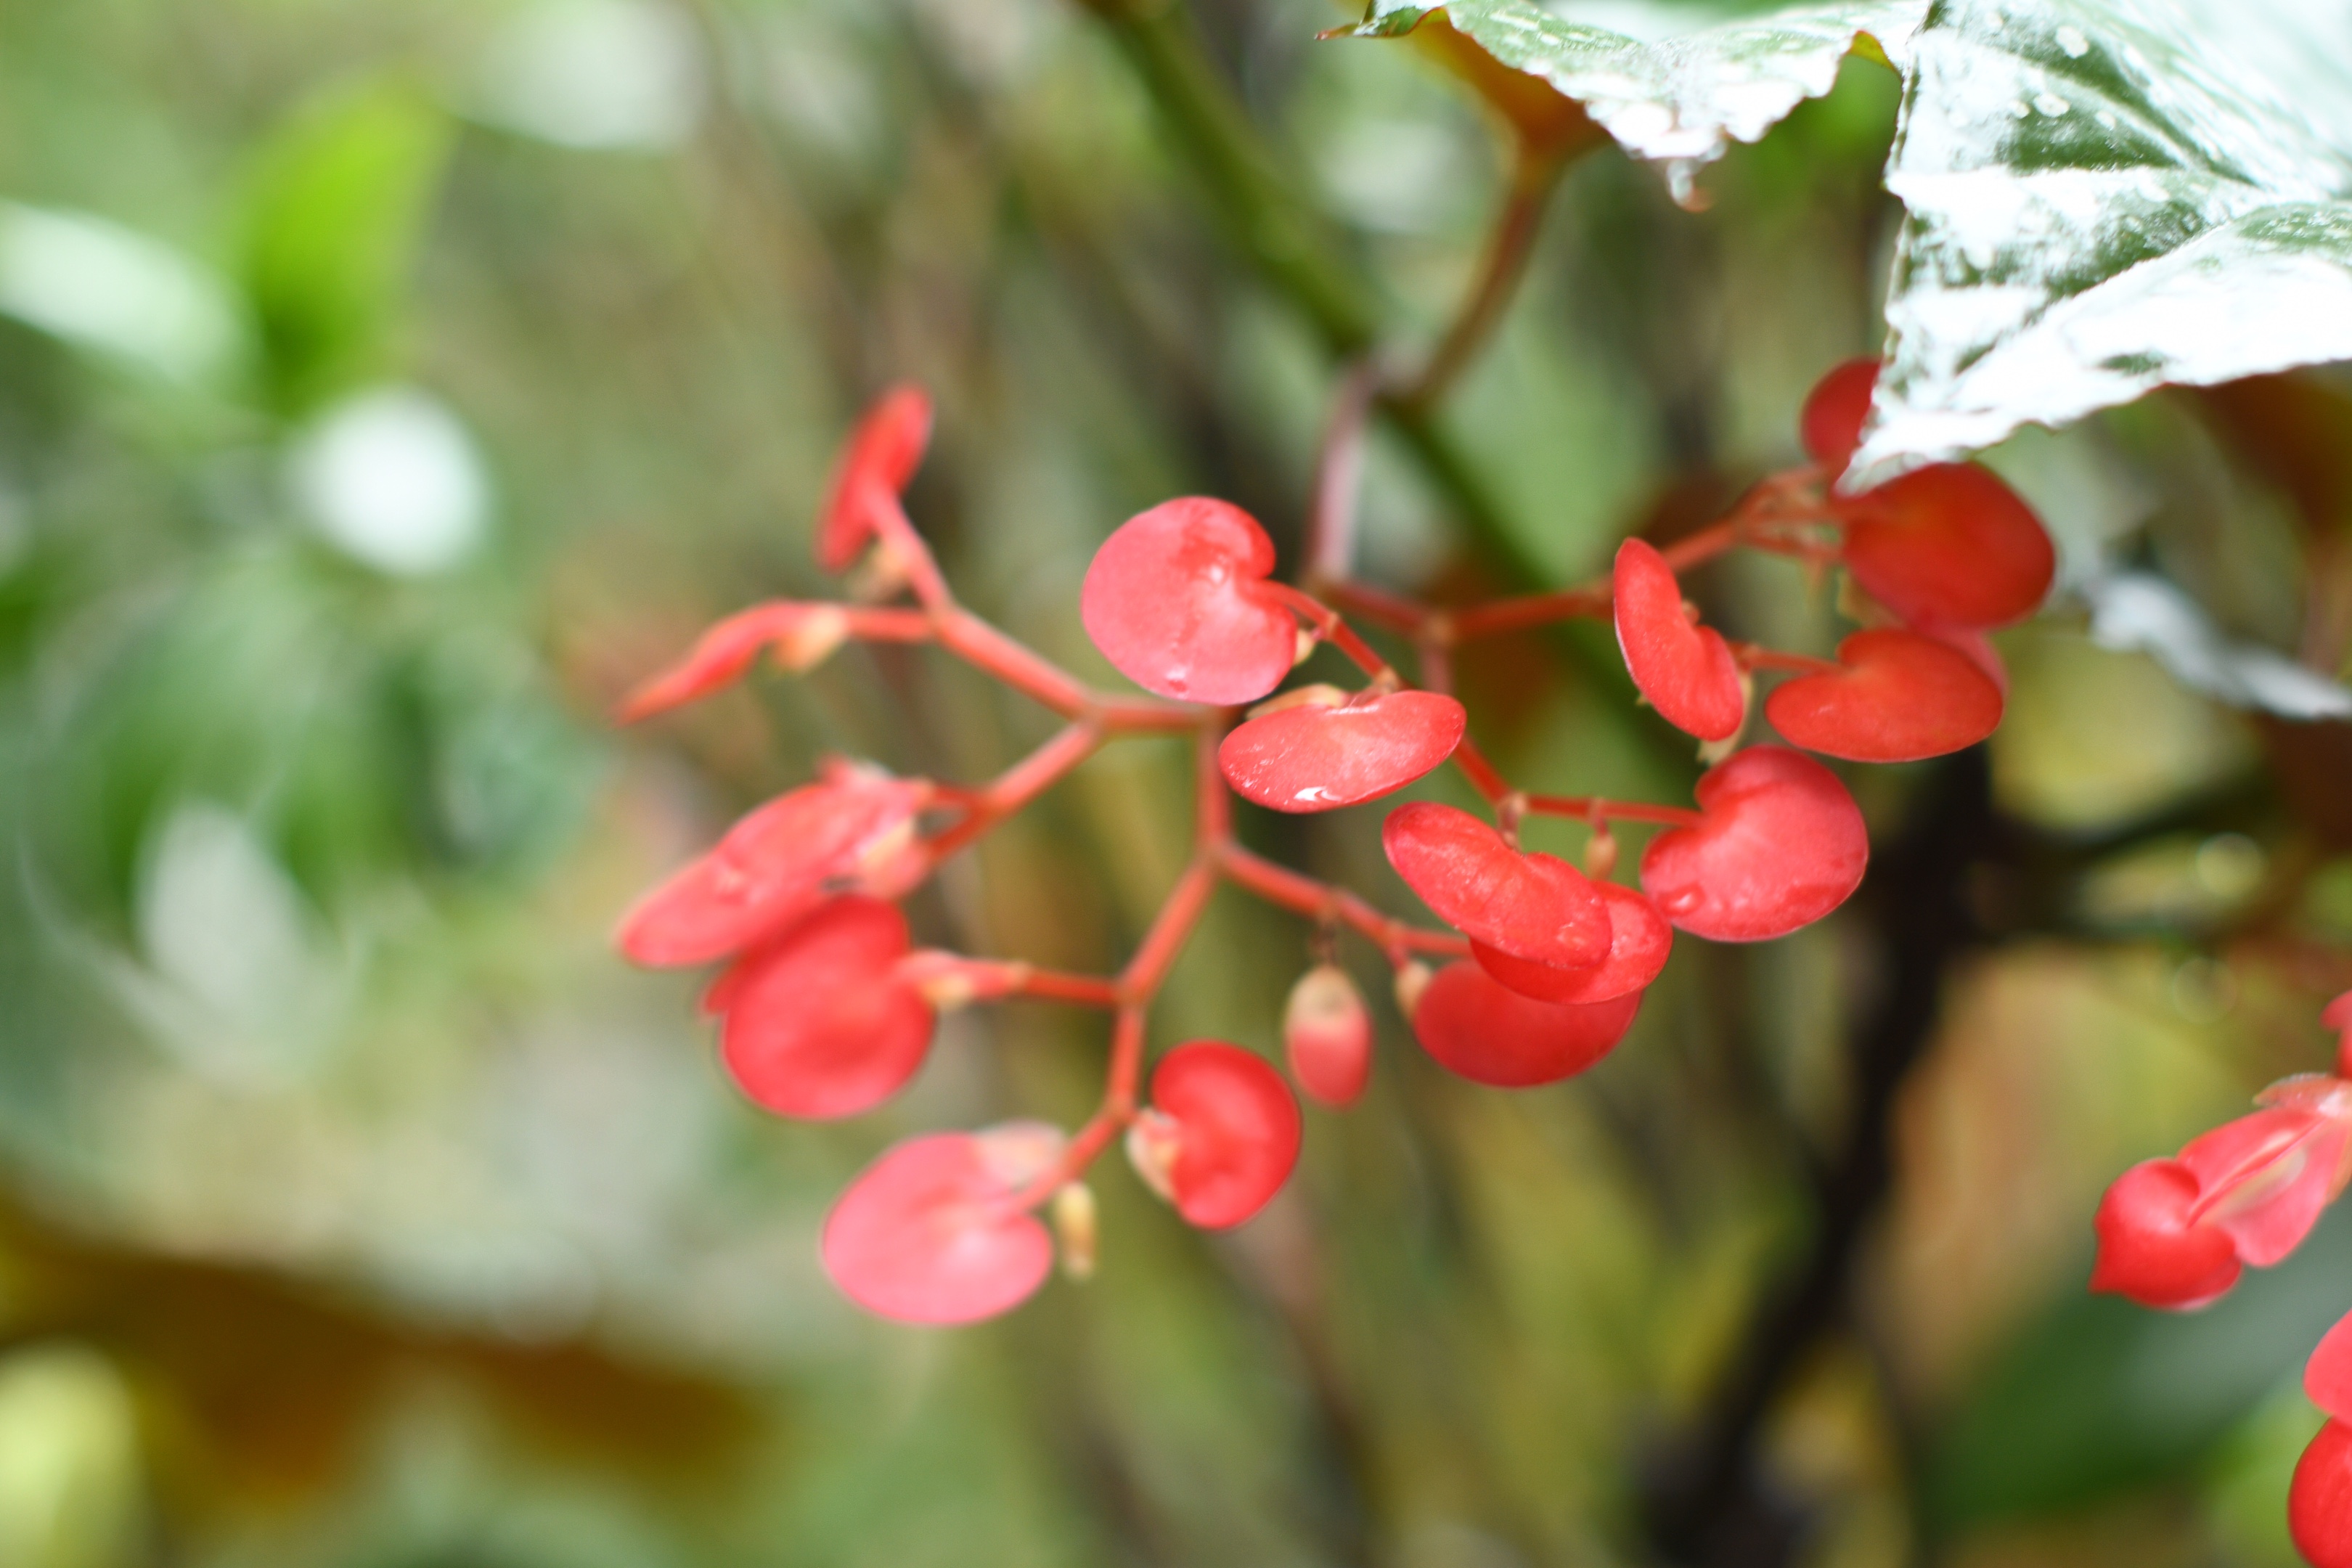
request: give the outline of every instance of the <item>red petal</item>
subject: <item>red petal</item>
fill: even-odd
[[[2346,991],[2328,1003],[2320,1015],[2320,1022],[2325,1028],[2336,1031],[2352,1030],[2352,991]]]
[[[1670,723],[1704,740],[1720,740],[1736,732],[1745,718],[1745,700],[1737,663],[1721,636],[1710,628],[1695,625],[1686,617],[1677,579],[1658,551],[1642,540],[1627,539],[1617,552],[1612,578],[1612,600],[1617,637],[1629,671],[1644,698]]]
[[[2352,1315],[2347,1315],[2328,1331],[2307,1361],[2304,1379],[2305,1391],[2315,1405],[2339,1420],[2347,1419],[2346,1413],[2352,1410]]]
[[[1557,1003],[1596,1004],[1637,992],[1654,981],[1670,955],[1673,928],[1645,895],[1611,881],[1596,881],[1592,885],[1611,916],[1612,938],[1609,953],[1601,963],[1584,968],[1561,968],[1515,958],[1474,940],[1471,954],[1486,972],[1508,988],[1538,1000]]]
[[[1391,811],[1383,826],[1382,844],[1392,867],[1435,913],[1467,934],[1509,955],[1567,967],[1591,966],[1607,956],[1611,940],[1610,920],[1591,882],[1573,868],[1548,855],[1521,853],[1508,846],[1495,828],[1465,812],[1434,803],[1415,802]]]
[[[1642,858],[1641,883],[1673,925],[1697,936],[1726,942],[1759,941],[1784,935],[1828,914],[1849,897],[1863,879],[1869,850],[1862,814],[1834,773],[1811,759],[1780,747],[1747,747],[1703,776],[1695,792],[1704,822],[1660,834]]]
[[[1046,1229],[1027,1211],[1011,1206],[1016,1185],[991,1158],[982,1136],[943,1132],[900,1142],[866,1168],[836,1202],[824,1226],[820,1251],[827,1273],[849,1299],[878,1315],[912,1322],[947,1324],[974,1321],[1005,1311],[1033,1294],[1052,1268],[1052,1243]]]
[[[689,965],[725,957],[778,931],[812,909],[829,893],[828,882],[853,878],[871,891],[904,890],[907,854],[889,852],[910,826],[928,793],[924,784],[857,770],[845,770],[832,778],[790,792],[746,815],[713,848],[642,899],[623,919],[616,940],[622,952],[637,963],[658,966]]]
[[[1206,498],[1181,498],[1154,508],[1125,522],[1098,550],[1082,584],[1081,617],[1088,636],[1115,667],[1142,688],[1164,697],[1222,705],[1253,701],[1272,690],[1294,665],[1297,628],[1294,616],[1258,588],[1276,564],[1273,545],[1255,521],[1234,506]]]
[[[1518,1088],[1555,1082],[1587,1069],[1610,1053],[1629,1028],[1642,1003],[1639,991],[1592,1005],[1535,1001],[1500,984],[1475,962],[1464,960],[1448,964],[1429,982],[1413,1011],[1412,1025],[1422,1047],[1446,1069],[1473,1081],[1496,1087]]]
[[[894,977],[893,967],[910,949],[907,922],[895,906],[874,900],[845,896],[831,900],[782,935],[740,958],[712,992],[713,1009],[722,1014],[721,1058],[738,1084],[751,1100],[775,1114],[811,1119],[835,1119],[857,1114],[886,1101],[915,1074],[928,1054],[936,1018],[918,989]]]
[[[1372,1024],[1362,997],[1345,971],[1327,963],[1308,970],[1295,985],[1286,1002],[1283,1024],[1286,1055],[1294,1079],[1307,1096],[1332,1108],[1349,1107],[1362,1094],[1371,1068]]]
[[[1850,573],[1871,595],[1905,620],[1978,629],[2004,625],[2031,614],[2046,595],[2054,572],[2054,553],[2048,534],[2032,510],[1993,473],[1974,464],[1940,464],[1913,471],[1856,497],[1832,497],[1832,508],[1849,521],[1843,553]]]
[[[1880,763],[1914,761],[1956,752],[1982,740],[1998,727],[2003,706],[2000,690],[1966,654],[1939,640],[1902,630],[1863,630],[1845,638],[1836,652],[1844,673],[1803,676],[1781,684],[1766,702],[1766,716],[1785,739],[1806,749],[1849,760]]]
[[[931,401],[919,386],[898,385],[886,392],[866,413],[845,444],[830,483],[814,541],[814,555],[822,569],[839,573],[853,564],[874,535],[877,502],[887,497],[891,504],[904,489],[928,446],[932,422]]]
[[[1256,1055],[1234,1045],[1202,1040],[1180,1046],[1162,1058],[1152,1074],[1151,1106],[1176,1123],[1179,1141],[1170,1177],[1174,1205],[1188,1222],[1206,1229],[1239,1225],[1258,1211],[1284,1184],[1296,1163],[1301,1140],[1301,1118],[1296,1102],[1276,1070]]]
[[[2288,1524],[2294,1545],[2311,1568],[2352,1568],[2352,1428],[2340,1420],[2330,1420],[2313,1439],[2294,1468],[2288,1500]]]
[[[2268,1267],[2286,1257],[2307,1234],[2335,1192],[2335,1180],[2345,1151],[2346,1131],[2340,1121],[2302,1107],[2281,1106],[2232,1121],[2198,1138],[2181,1151],[2179,1160],[2199,1181],[2202,1221],[2229,1234],[2241,1261],[2250,1267]]]
[[[1801,436],[1805,449],[1833,476],[1843,472],[1860,441],[1862,428],[1867,418],[1880,366],[1877,359],[1859,357],[1836,365],[1819,381],[1808,395],[1801,415]]]
[[[2225,1293],[2239,1277],[2241,1267],[2229,1236],[2217,1226],[2191,1223],[2189,1217],[2200,1193],[2195,1174],[2177,1161],[2157,1160],[2133,1167],[2108,1187],[2094,1220],[2099,1251],[2089,1288],[2095,1291],[2121,1294],[2145,1306],[2182,1310],[2201,1306]]]
[[[832,626],[845,632],[846,624],[838,606],[780,602],[759,605],[723,619],[707,629],[686,657],[637,686],[623,701],[617,716],[623,723],[634,722],[707,696],[740,677],[765,649],[825,637]]]
[[[1435,693],[1410,690],[1362,697],[1338,707],[1305,703],[1253,718],[1228,733],[1219,749],[1220,769],[1237,794],[1271,809],[1294,813],[1315,812],[1349,805],[1391,793],[1434,769],[1452,754],[1465,733],[1466,716],[1459,701]]]

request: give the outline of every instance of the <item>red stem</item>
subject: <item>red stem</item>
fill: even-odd
[[[1393,686],[1402,684],[1394,670],[1348,626],[1339,613],[1302,591],[1283,584],[1268,583],[1264,587],[1274,597],[1306,621],[1317,636],[1338,648],[1373,679]]]
[[[929,853],[935,864],[967,847],[1035,798],[1097,750],[1106,738],[1099,724],[1083,721],[1069,724],[981,789],[969,793],[966,816],[930,839]]]
[[[1469,952],[1466,940],[1452,933],[1428,931],[1386,916],[1356,895],[1267,860],[1230,843],[1220,850],[1217,865],[1232,881],[1270,903],[1318,921],[1341,921],[1366,936],[1394,959],[1412,952],[1461,957]]]

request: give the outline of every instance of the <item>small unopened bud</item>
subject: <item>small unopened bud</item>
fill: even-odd
[[[1335,686],[1325,683],[1313,683],[1283,692],[1249,709],[1247,717],[1255,719],[1294,708],[1310,705],[1335,709],[1346,705],[1349,699],[1349,693]]]
[[[1371,1065],[1372,1026],[1363,998],[1344,969],[1324,963],[1307,970],[1291,990],[1286,1007],[1283,1025],[1286,1051],[1292,1076],[1303,1091],[1317,1101],[1338,1109],[1350,1105],[1362,1094]]]
[[[1094,1275],[1097,1259],[1097,1205],[1090,1188],[1082,1181],[1072,1181],[1055,1190],[1049,1215],[1058,1242],[1060,1264],[1065,1276],[1075,1281],[1085,1281]]]
[[[1588,877],[1595,880],[1605,880],[1612,877],[1619,859],[1620,843],[1606,822],[1602,821],[1595,824],[1584,847],[1582,858],[1583,869]]]
[[[1304,662],[1313,654],[1320,640],[1311,629],[1302,626],[1297,629],[1293,662],[1294,667]]]
[[[904,557],[896,544],[886,536],[877,541],[848,581],[847,586],[850,596],[860,603],[879,603],[894,597],[908,584],[908,573]]]
[[[1397,968],[1393,981],[1393,994],[1400,1010],[1409,1022],[1412,1019],[1420,1002],[1433,977],[1431,969],[1423,963],[1414,959]]]
[[[1181,1128],[1174,1119],[1157,1110],[1147,1108],[1138,1113],[1126,1136],[1125,1146],[1129,1161],[1146,1184],[1165,1201],[1174,1202],[1173,1173],[1181,1142]]]
[[[803,674],[824,661],[846,641],[851,628],[848,616],[837,605],[811,605],[773,645],[773,659],[783,670]]]

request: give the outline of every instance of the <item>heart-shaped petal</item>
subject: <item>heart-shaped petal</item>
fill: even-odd
[[[721,1016],[721,1058],[747,1097],[774,1114],[810,1119],[833,1119],[858,1114],[888,1100],[914,1075],[929,1053],[935,1012],[917,986],[893,973],[910,947],[907,921],[896,906],[868,898],[834,898],[778,936],[741,956],[715,986],[706,1006]]]
[[[1162,697],[1220,705],[1254,701],[1273,689],[1294,665],[1298,625],[1289,611],[1265,592],[1264,582],[1275,566],[1274,546],[1254,518],[1228,503],[1208,498],[1182,498],[1163,503],[1125,522],[1097,552],[1082,584],[1080,612],[1087,633],[1109,661],[1136,684]]]
[[[2054,549],[2038,517],[1997,477],[1979,465],[1938,464],[1913,471],[1855,497],[1832,497],[1832,506],[1847,522],[1843,556],[1856,583],[1904,620],[1977,629],[2005,625],[2031,614],[2047,595],[2054,572]]]
[[[2110,1185],[2094,1219],[2099,1251],[2090,1284],[2092,1290],[2123,1295],[2146,1306],[2183,1310],[2204,1304],[2226,1292],[2240,1276],[2241,1266],[2230,1237],[2217,1226],[2195,1223],[2191,1216],[2200,1191],[2196,1175],[2178,1161],[2158,1159],[2134,1167]]]
[[[1458,1076],[1493,1087],[1521,1088],[1558,1081],[1585,1070],[1605,1057],[1620,1042],[1639,1010],[1642,993],[1635,992],[1597,1004],[1556,1004],[1534,1000],[1501,984],[1475,962],[1462,959],[1447,965],[1428,982],[1412,1010],[1415,1037],[1433,1058]]]
[[[1346,1109],[1360,1096],[1370,1076],[1373,1038],[1372,1023],[1362,996],[1346,972],[1331,963],[1311,967],[1294,986],[1286,1004],[1283,1025],[1286,1055],[1294,1079],[1308,1097],[1335,1109]]]
[[[815,535],[814,554],[822,569],[838,573],[851,566],[874,536],[877,507],[895,503],[922,458],[933,424],[931,401],[919,387],[901,384],[887,391],[866,411],[845,445],[830,483]]]
[[[1539,1001],[1591,1005],[1638,992],[1655,980],[1671,952],[1672,927],[1647,896],[1612,881],[1592,882],[1611,918],[1612,940],[1608,954],[1600,963],[1583,968],[1561,968],[1516,958],[1474,940],[1470,946],[1473,957],[1488,973],[1510,989]]]
[[[1510,956],[1571,968],[1597,964],[1608,954],[1611,939],[1610,919],[1591,882],[1573,868],[1548,855],[1521,853],[1507,844],[1495,828],[1465,812],[1435,803],[1415,802],[1391,811],[1383,826],[1382,844],[1392,867],[1435,913],[1465,933]]]
[[[2337,1419],[2328,1421],[2309,1443],[2293,1472],[2288,1500],[2288,1525],[2293,1544],[2310,1568],[2352,1568],[2352,1426]]]
[[[851,1300],[881,1316],[917,1323],[950,1324],[977,1321],[1005,1311],[1033,1294],[1052,1268],[1053,1245],[1045,1226],[1013,1201],[1027,1175],[1003,1153],[1015,1144],[996,1133],[950,1133],[918,1137],[892,1147],[861,1173],[837,1201],[824,1226],[820,1254],[828,1275]],[[1045,1142],[1024,1132],[1021,1148]]]
[[[1387,795],[1431,772],[1454,752],[1465,733],[1466,716],[1461,704],[1451,697],[1418,690],[1361,693],[1335,704],[1309,700],[1253,717],[1226,735],[1218,751],[1221,772],[1237,793],[1261,805],[1289,813],[1317,812],[1349,805]]]
[[[856,767],[835,767],[825,778],[774,799],[741,818],[709,853],[687,866],[640,900],[623,920],[615,941],[631,961],[652,966],[690,965],[728,956],[790,925],[845,883],[886,898],[904,890],[919,874],[921,858],[913,821],[929,796],[929,785]]]
[[[1874,358],[1858,358],[1842,363],[1823,375],[1808,395],[1801,414],[1801,437],[1806,451],[1833,477],[1843,472],[1859,443],[1870,410],[1880,363]]]
[[[1626,539],[1619,549],[1612,575],[1612,604],[1617,637],[1629,671],[1643,697],[1670,723],[1703,740],[1720,740],[1736,732],[1744,720],[1746,700],[1737,663],[1720,634],[1688,619],[1676,577],[1660,552],[1641,539]]]
[[[1223,1228],[1240,1224],[1257,1212],[1286,1182],[1297,1160],[1301,1139],[1301,1116],[1288,1088],[1270,1064],[1244,1048],[1214,1040],[1181,1044],[1163,1057],[1152,1073],[1150,1107],[1131,1128],[1128,1148],[1139,1171],[1173,1203],[1185,1220],[1202,1228]]]
[[[1641,885],[1676,928],[1712,941],[1759,942],[1784,935],[1828,914],[1849,897],[1861,881],[1869,855],[1862,815],[1837,777],[1817,762],[1782,747],[1757,746],[1744,749],[1704,775],[1695,790],[1703,822],[1663,833],[1651,842],[1641,861]]]
[[[1901,629],[1859,631],[1843,640],[1836,653],[1843,673],[1801,676],[1780,686],[1766,701],[1766,716],[1785,739],[1809,750],[1849,760],[1879,763],[1914,761],[1956,752],[1984,739],[1997,728],[2004,707],[2000,689],[1965,653],[1940,640]]]

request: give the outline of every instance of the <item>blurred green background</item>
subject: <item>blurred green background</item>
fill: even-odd
[[[1512,1095],[1446,1079],[1386,1013],[1374,1089],[1350,1115],[1311,1112],[1301,1173],[1265,1216],[1227,1237],[1195,1235],[1107,1163],[1101,1274],[978,1330],[920,1332],[861,1319],[819,1277],[814,1226],[845,1178],[897,1136],[1032,1113],[1075,1122],[1097,1091],[1100,1021],[1027,1005],[954,1015],[909,1095],[846,1125],[763,1119],[723,1082],[687,976],[631,973],[604,943],[628,898],[832,750],[948,779],[984,777],[1049,731],[1047,717],[922,651],[858,651],[628,735],[603,714],[707,621],[760,597],[825,595],[805,545],[834,441],[881,384],[919,380],[940,420],[908,508],[975,608],[1106,684],[1075,611],[1090,550],[1124,516],[1179,492],[1227,496],[1294,546],[1337,364],[1327,333],[1244,252],[1113,25],[1065,0],[0,0],[0,1563],[9,1568],[631,1568],[639,1564],[1604,1564],[1654,1562],[1663,1475],[1823,1226],[1821,1174],[1860,1138],[1849,1039],[1885,984],[1876,925],[1859,910],[1753,952],[1686,942],[1623,1048],[1584,1080]],[[2084,1297],[2092,1206],[2112,1175],[2237,1110],[2269,1078],[2325,1064],[2317,1003],[2352,981],[2346,729],[2252,719],[2184,690],[2143,655],[2098,647],[2065,592],[2046,619],[2002,637],[2016,685],[1990,760],[1856,773],[1883,845],[1953,777],[1989,776],[1998,855],[1958,876],[1979,930],[1937,973],[1941,1012],[1888,1107],[1892,1187],[1872,1198],[1842,1302],[1794,1346],[1750,1446],[1789,1537],[1740,1562],[2285,1565],[2284,1478],[2317,1420],[2294,1382],[2303,1353],[2352,1298],[2352,1226],[2337,1225],[2210,1314],[2170,1319]],[[1370,453],[1364,575],[1441,598],[1579,579],[1628,531],[1686,530],[1796,451],[1795,407],[1822,369],[1872,346],[1895,212],[1876,184],[1897,107],[1892,75],[1850,60],[1836,89],[1704,176],[1701,212],[1607,147],[1570,170],[1504,328],[1439,416],[1490,510],[1390,434]],[[1313,41],[1344,15],[1308,0],[1186,0],[1171,22],[1398,345],[1433,339],[1470,276],[1507,167],[1476,104],[1407,43]],[[2123,562],[2167,574],[2232,636],[2294,652],[2334,593],[2348,487],[2307,466],[2352,426],[2335,384],[2273,386],[2318,436],[2288,452],[2178,394],[1991,455],[2059,534],[2066,593]],[[1099,972],[1116,966],[1181,862],[1188,782],[1178,745],[1115,747],[912,901],[925,941]],[[1607,674],[1606,641],[1525,637],[1465,661],[1477,732],[1529,786],[1679,799],[1696,766]],[[1156,1043],[1213,1032],[1266,1051],[1312,933],[1226,894],[1155,1011]],[[1838,626],[1827,596],[1780,562],[1715,568],[1694,589],[1738,633],[1824,652]],[[1251,842],[1410,911],[1365,813],[1243,825]]]

